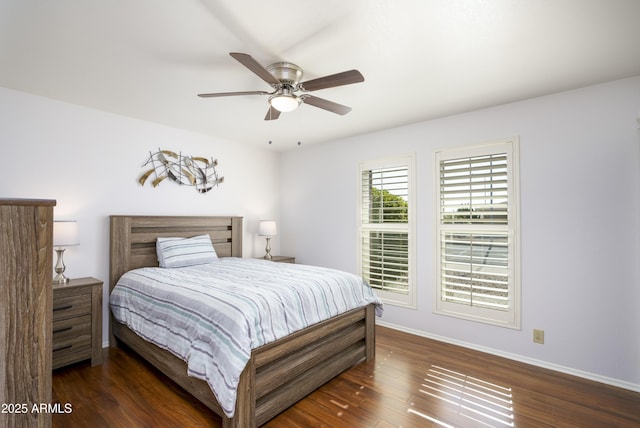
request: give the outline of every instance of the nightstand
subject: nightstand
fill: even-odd
[[[52,368],[56,369],[73,363],[90,359],[92,367],[102,363],[102,290],[103,282],[93,277],[72,279],[67,284],[53,284],[53,332],[52,345],[53,353]]]
[[[275,256],[275,255],[269,260],[273,262],[284,263],[290,263],[295,264],[295,257],[287,256]]]

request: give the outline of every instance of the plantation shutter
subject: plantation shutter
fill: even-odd
[[[488,233],[442,232],[441,241],[442,248],[441,275],[442,300],[446,301],[479,307],[503,310],[509,309],[508,252],[508,240],[506,234]]]
[[[508,259],[508,238],[506,231],[486,230],[479,225],[508,225],[507,156],[503,153],[498,154],[440,161],[440,217],[442,225],[453,225],[452,228],[441,228],[441,293],[442,300],[473,306],[504,310],[509,308]]]
[[[505,153],[495,155],[481,156],[463,159],[444,160],[440,161],[440,211],[442,224],[508,224],[507,158]]]
[[[389,167],[361,170],[361,246],[361,275],[373,288],[394,293],[409,294],[409,288],[409,169],[407,164]]]
[[[438,299],[436,306],[437,312],[509,326],[519,327],[519,284],[516,273],[517,250],[515,238],[517,225],[516,205],[513,193],[515,176],[513,159],[517,157],[517,147],[513,140],[486,145],[440,152],[436,153],[438,218],[437,236],[438,240]]]

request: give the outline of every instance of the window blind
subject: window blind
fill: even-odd
[[[509,310],[509,281],[508,238],[506,234],[494,233],[476,233],[442,232],[441,243],[441,281],[442,299],[449,302],[500,310]]]
[[[516,275],[518,254],[515,238],[517,234],[517,204],[513,193],[517,161],[517,141],[504,141],[485,145],[436,152],[437,202],[438,217],[437,238],[438,242],[437,251],[438,273],[436,311],[445,314],[512,327],[519,327],[519,282]]]
[[[509,305],[508,266],[508,239],[505,233],[470,232],[464,229],[441,231],[441,298],[446,301],[469,305],[505,310]],[[508,225],[507,156],[503,153],[472,157],[444,160],[440,161],[440,217],[443,225]]]
[[[362,277],[374,288],[404,294],[408,294],[408,234],[400,232],[369,231],[362,240]]]
[[[360,264],[362,277],[374,288],[394,293],[409,294],[409,189],[409,169],[407,165],[401,165],[361,170],[361,236],[360,249],[361,259]]]
[[[491,155],[440,161],[440,219],[445,224],[508,224],[508,205],[507,158],[506,154]]]

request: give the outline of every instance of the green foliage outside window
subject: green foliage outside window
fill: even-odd
[[[370,223],[408,223],[408,203],[401,197],[386,190],[381,190],[375,187],[370,188],[371,194],[371,198]]]

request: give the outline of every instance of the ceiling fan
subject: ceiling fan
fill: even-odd
[[[278,62],[264,67],[248,54],[231,52],[230,55],[272,87],[273,92],[261,91],[253,91],[197,94],[202,98],[247,95],[268,95],[270,106],[264,120],[274,120],[279,118],[281,112],[289,112],[294,110],[302,103],[307,104],[341,115],[347,114],[352,108],[306,93],[318,90],[361,82],[365,79],[358,70],[351,70],[310,80],[302,83],[303,70],[298,66],[288,62]]]

